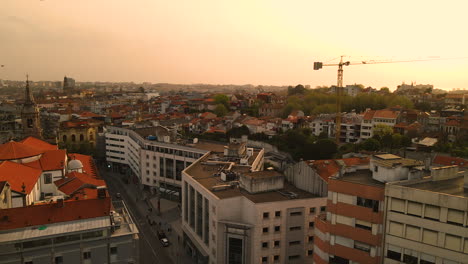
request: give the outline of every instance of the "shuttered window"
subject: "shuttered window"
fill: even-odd
[[[401,199],[396,198],[392,198],[391,201],[391,211],[394,211],[404,213],[405,209],[405,201]]]
[[[389,233],[396,236],[403,237],[403,224],[391,221],[389,227]]]
[[[423,235],[422,239],[423,243],[434,245],[437,245],[437,242],[438,232],[426,229],[423,230]]]
[[[459,210],[452,209],[448,209],[448,213],[447,222],[453,224],[459,225],[463,225],[464,216],[464,212]]]
[[[426,204],[425,208],[425,212],[424,217],[427,218],[431,219],[436,220],[438,221],[440,218],[440,207]]]
[[[422,205],[421,203],[413,202],[409,201],[408,203],[408,207],[407,214],[412,215],[419,216],[419,218],[422,214]]]
[[[419,241],[420,228],[415,226],[407,225],[406,228],[406,233],[405,237],[408,239],[412,240]]]
[[[457,251],[460,251],[461,243],[461,237],[457,236],[449,235],[447,233],[445,240],[445,248]]]

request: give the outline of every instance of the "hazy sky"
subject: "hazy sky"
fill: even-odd
[[[313,61],[328,61],[346,54],[351,61],[372,60],[405,60],[436,56],[444,58],[468,57],[468,33],[466,16],[468,1],[402,0],[385,1],[365,0],[344,1],[310,0],[267,0],[263,1],[249,0],[62,0],[0,0],[0,63],[5,65],[0,71],[0,79],[23,79],[26,72],[35,80],[62,80],[64,75],[73,77],[78,81],[118,81],[188,83],[289,85],[301,83],[313,86],[335,84],[337,67],[326,67],[318,72],[313,70]],[[361,83],[375,87],[387,86],[393,89],[402,82],[430,83],[442,89],[468,88],[468,59],[409,63],[349,66],[344,69],[344,84]]]

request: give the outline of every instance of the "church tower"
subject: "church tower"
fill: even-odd
[[[42,139],[42,130],[40,125],[39,110],[37,107],[32,94],[30,90],[28,77],[26,83],[25,96],[25,100],[22,108],[21,115],[23,134],[24,137],[33,136],[37,138]]]

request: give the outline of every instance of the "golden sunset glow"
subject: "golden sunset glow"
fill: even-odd
[[[187,83],[289,85],[301,83],[313,86],[336,84],[336,67],[327,67],[318,72],[313,70],[313,61],[328,61],[344,54],[352,61],[371,60],[400,60],[432,58],[455,58],[468,57],[468,35],[466,31],[466,12],[468,5],[467,1],[356,1],[220,1],[92,0],[2,0],[0,4],[0,63],[6,66],[0,70],[0,79],[23,79],[27,71],[34,80],[60,80],[66,73],[81,81],[118,81]],[[403,82],[431,83],[436,89],[468,88],[468,59],[459,59],[395,64],[358,65],[345,68],[344,84],[360,83],[376,87],[387,86],[393,89]]]

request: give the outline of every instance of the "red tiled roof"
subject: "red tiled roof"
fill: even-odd
[[[61,179],[54,182],[60,191],[68,195],[74,195],[78,191],[84,188],[87,195],[90,191],[90,189],[94,189],[95,187],[102,186],[107,186],[104,180],[95,179],[89,175],[81,173],[75,172],[67,174],[65,179]],[[96,194],[97,196],[97,191]]]
[[[339,160],[343,161],[348,167],[360,165],[364,165],[369,164],[370,160],[368,156],[364,158],[351,158],[331,160],[324,160],[306,161],[307,164],[316,170],[320,177],[327,182],[328,182],[328,178],[329,178],[335,175],[339,172],[340,167],[337,163],[336,161]]]
[[[368,110],[370,111],[366,111],[364,114],[363,119],[366,120],[370,120],[374,117],[375,111],[373,110]]]
[[[374,116],[374,118],[397,118],[399,114],[399,112],[398,111],[394,111],[386,109],[382,109],[384,110],[376,110]]]
[[[92,112],[82,112],[80,115],[79,113],[80,117],[90,117],[88,118],[97,117],[103,117],[100,115],[96,114]]]
[[[31,206],[6,209],[0,210],[0,230],[5,230],[50,224],[54,223],[101,217],[110,215],[111,205],[111,200],[108,196],[101,199],[70,200],[64,201],[64,206],[60,207],[55,203],[39,204]]]
[[[0,165],[0,181],[7,181],[10,183],[11,189],[17,192],[22,192],[22,187],[24,183],[25,189],[25,194],[29,194],[32,190],[37,182],[42,172],[40,169],[33,168],[9,161],[3,161]]]
[[[457,165],[460,167],[468,167],[468,160],[462,159],[463,158],[444,156],[438,155],[434,158],[433,163],[440,165],[446,166]]]
[[[29,146],[19,142],[18,142],[11,141],[0,145],[0,160],[9,160],[18,159],[35,156],[43,153],[44,151],[41,150],[35,147]]]
[[[31,136],[19,141],[25,145],[37,148],[38,149],[45,151],[48,150],[57,150],[58,148],[58,146],[57,145],[53,145],[41,140]]]
[[[100,178],[98,174],[98,172],[97,168],[96,168],[91,156],[79,154],[77,153],[69,153],[69,158],[72,159],[76,159],[82,162],[83,166],[83,173],[87,174],[96,178]]]

